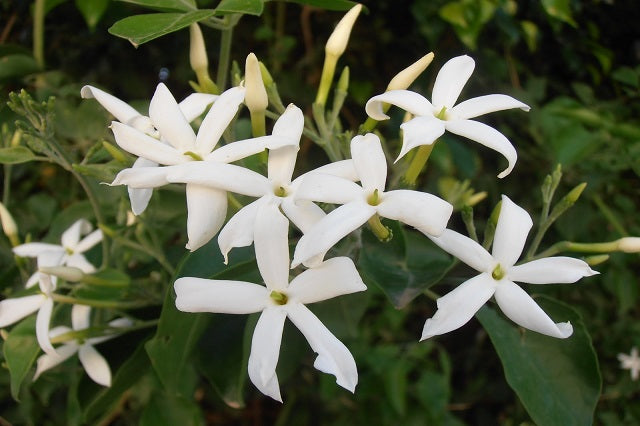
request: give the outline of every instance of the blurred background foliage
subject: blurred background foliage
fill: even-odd
[[[465,53],[476,59],[476,70],[466,87],[462,99],[490,93],[507,93],[531,105],[531,113],[510,112],[489,116],[483,121],[501,130],[515,144],[520,157],[514,172],[502,181],[494,178],[503,161],[495,153],[448,136],[435,150],[427,172],[421,176],[420,188],[434,192],[447,187],[443,175],[471,181],[475,191],[488,191],[488,198],[475,207],[476,226],[481,230],[501,194],[507,194],[536,218],[540,208],[540,184],[561,162],[564,175],[558,193],[562,195],[582,181],[588,184],[579,202],[552,227],[541,248],[563,240],[589,242],[613,240],[626,235],[640,235],[640,45],[640,11],[635,0],[398,0],[365,2],[367,11],[359,18],[340,64],[351,68],[350,94],[342,113],[343,127],[357,129],[366,117],[363,107],[368,98],[381,92],[396,73],[431,50],[436,60],[411,88],[429,97],[437,69],[449,58]],[[142,345],[153,335],[146,332],[125,336],[102,345],[116,375],[114,388],[106,393],[76,373],[75,363],[46,375],[20,395],[20,405],[11,400],[8,374],[0,374],[0,414],[13,424],[174,424],[182,423],[307,425],[312,424],[528,424],[532,418],[505,380],[500,361],[485,331],[476,319],[454,333],[417,343],[422,324],[434,312],[435,304],[425,296],[406,302],[426,290],[424,271],[442,271],[452,266],[449,258],[428,247],[408,261],[403,242],[411,250],[412,231],[400,231],[389,247],[362,252],[360,265],[370,291],[313,307],[315,312],[352,351],[359,367],[360,381],[355,396],[335,386],[333,379],[312,370],[312,355],[300,333],[287,326],[278,369],[285,405],[276,404],[246,384],[246,324],[256,320],[210,315],[197,326],[202,336],[192,363],[180,378],[162,377],[152,371]],[[73,160],[87,167],[83,172],[107,182],[122,167],[103,149],[102,140],[111,141],[107,114],[96,103],[79,100],[80,86],[91,83],[144,109],[158,81],[165,81],[179,100],[191,91],[187,82],[194,78],[188,62],[188,31],[178,31],[136,47],[107,31],[118,20],[150,10],[136,4],[114,1],[50,0],[46,4],[44,71],[32,56],[32,3],[2,0],[0,4],[0,117],[2,147],[15,145],[15,115],[6,105],[9,92],[25,88],[39,101],[56,96],[54,129],[78,157]],[[579,311],[598,357],[603,387],[593,421],[602,425],[640,424],[640,384],[619,368],[616,355],[640,344],[639,256],[616,254],[595,268],[602,274],[575,285],[528,288],[555,297]],[[341,13],[307,5],[270,0],[260,16],[244,16],[235,29],[231,58],[241,64],[250,51],[266,64],[276,80],[284,103],[294,102],[309,113],[324,60],[323,46]],[[57,166],[44,162],[4,166],[3,200],[15,216],[22,235],[54,241],[71,219],[91,214],[77,181]],[[168,247],[166,255],[175,265],[182,256],[185,236],[169,231],[185,220],[184,202],[179,191],[168,189],[155,196],[144,223]],[[153,268],[150,258],[133,251],[124,253],[121,268],[161,289],[170,281],[170,274]],[[419,280],[416,292],[393,288],[394,280],[376,269],[378,261],[395,257],[409,265],[403,280]],[[0,244],[0,283],[6,296],[21,278],[5,238]],[[211,243],[186,259],[181,267],[215,276],[207,259],[219,254]],[[123,192],[101,188],[106,213],[124,224]],[[322,151],[306,143],[299,171],[327,161]],[[471,272],[459,266],[433,289],[442,295]],[[204,28],[211,67],[215,70],[219,32]],[[378,128],[386,134],[402,119],[400,110],[391,109],[392,124],[381,123]],[[159,308],[136,313],[150,319],[159,315]],[[374,237],[364,231],[365,248],[374,247]],[[216,7],[217,1],[201,0],[199,8]],[[461,230],[462,221],[456,213],[451,225]],[[173,393],[158,384],[176,381]],[[217,342],[227,350],[221,355],[212,342]],[[106,418],[103,407],[116,406]],[[176,318],[174,325],[196,327],[182,322]]]

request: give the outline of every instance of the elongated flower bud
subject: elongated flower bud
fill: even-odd
[[[190,25],[190,64],[193,70],[198,73],[204,70],[206,71],[208,67],[208,60],[203,35],[197,23],[195,23]]]
[[[10,241],[13,246],[19,245],[18,235],[18,231],[17,226],[13,218],[9,212],[4,205],[0,202],[0,219],[1,225],[5,234]]]
[[[268,98],[260,69],[259,63],[257,57],[252,52],[246,57],[245,70],[245,86],[246,90],[245,99],[245,103],[251,112],[258,111],[264,111],[268,105]]]
[[[434,57],[433,52],[430,52],[396,75],[390,82],[387,87],[387,91],[396,90],[407,89],[419,76],[428,66],[432,61]]]
[[[338,57],[343,54],[346,48],[352,28],[362,8],[362,4],[358,4],[351,8],[340,21],[329,38],[326,44],[325,49],[326,54]]]
[[[40,267],[39,272],[46,274],[55,276],[63,279],[69,282],[77,282],[82,281],[85,275],[81,269],[75,267],[59,266],[55,266],[53,267]]]
[[[635,253],[640,252],[640,237],[625,237],[618,239],[617,244],[618,250],[627,253]]]

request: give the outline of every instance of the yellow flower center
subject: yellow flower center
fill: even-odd
[[[367,198],[367,203],[372,206],[376,206],[380,203],[380,199],[378,189],[375,189],[373,193]]]
[[[436,118],[437,118],[441,120],[446,120],[446,110],[447,110],[446,106],[443,106],[441,110],[436,114]]]
[[[498,264],[494,269],[491,274],[493,279],[497,280],[498,281],[504,278],[506,274],[500,264]]]
[[[278,305],[284,305],[288,302],[288,298],[287,295],[281,292],[275,291],[271,291],[270,296]]]
[[[192,151],[187,151],[182,154],[185,155],[186,155],[197,161],[203,161],[203,159],[199,154]]]

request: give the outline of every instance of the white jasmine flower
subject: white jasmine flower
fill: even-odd
[[[401,125],[404,134],[402,148],[398,159],[402,158],[409,150],[421,145],[430,145],[447,130],[452,133],[468,138],[497,151],[508,159],[508,167],[497,176],[501,178],[509,174],[514,167],[517,157],[516,150],[504,135],[488,125],[469,119],[492,112],[515,108],[519,108],[525,111],[531,109],[527,105],[507,95],[497,94],[476,97],[455,105],[462,89],[471,75],[475,66],[474,60],[468,56],[464,55],[452,59],[443,65],[437,76],[433,89],[431,102],[418,93],[406,90],[392,90],[373,97],[367,103],[365,109],[369,116],[376,120],[384,120],[390,118],[382,111],[385,103],[399,106],[414,115],[413,119]]]
[[[629,355],[621,353],[616,356],[620,362],[620,368],[630,370],[631,379],[634,381],[638,380],[640,377],[640,358],[638,354],[638,349],[635,347],[633,347]]]
[[[434,316],[425,322],[421,340],[457,329],[469,321],[488,299],[494,296],[498,305],[507,317],[522,327],[550,336],[560,338],[570,337],[573,330],[570,323],[555,323],[515,281],[533,284],[572,283],[583,277],[596,274],[585,261],[569,257],[552,257],[539,259],[513,266],[521,255],[529,231],[532,226],[532,220],[528,213],[503,194],[502,204],[494,238],[492,255],[475,241],[454,231],[446,230],[438,237],[430,237],[436,244],[468,265],[477,270],[480,274],[468,280],[446,295],[437,300],[438,309]]]
[[[366,289],[352,261],[345,257],[334,258],[323,262],[315,268],[306,270],[289,282],[288,221],[279,211],[275,202],[264,208],[272,209],[269,214],[256,216],[256,231],[255,246],[257,263],[266,286],[241,281],[213,280],[189,277],[180,278],[175,283],[176,307],[183,312],[208,312],[242,314],[262,312],[254,331],[248,369],[250,379],[261,392],[282,402],[278,380],[275,369],[278,361],[284,322],[288,316],[304,336],[318,355],[313,365],[321,371],[334,375],[339,385],[353,392],[358,380],[356,365],[350,351],[319,320],[305,305],[342,295],[362,291]]]
[[[396,190],[385,192],[387,169],[386,161],[379,138],[374,134],[370,133],[366,135],[354,137],[351,142],[351,152],[354,165],[360,179],[361,186],[344,178],[321,173],[311,173],[303,179],[295,195],[295,202],[306,200],[342,204],[318,222],[299,240],[295,251],[292,267],[326,251],[345,236],[359,227],[376,214],[382,217],[400,221],[431,235],[439,235],[445,228],[453,209],[451,204],[431,194],[409,190]]]

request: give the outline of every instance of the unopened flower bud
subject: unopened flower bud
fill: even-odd
[[[259,61],[259,64],[261,76],[264,83],[265,87],[267,87],[273,84],[274,84],[274,82],[273,78],[263,62]]]
[[[208,58],[202,33],[197,23],[195,23],[190,25],[190,63],[193,70],[197,73],[201,72],[202,70],[206,71],[208,67]]]
[[[434,56],[433,52],[430,52],[411,65],[400,72],[391,80],[387,87],[386,91],[395,90],[407,89],[428,66],[433,61]]]
[[[18,231],[17,226],[13,218],[9,212],[4,205],[5,204],[0,203],[0,219],[1,225],[5,234],[8,238],[13,246],[19,245],[18,235]]]
[[[336,90],[346,93],[348,91],[349,83],[350,76],[349,67],[344,67],[339,79]]]
[[[246,57],[245,70],[245,86],[246,90],[245,99],[245,103],[251,112],[258,111],[264,111],[268,105],[268,99],[260,68],[259,63],[255,54],[251,53]]]
[[[617,240],[617,246],[618,250],[627,253],[635,253],[640,252],[640,237],[624,237]]]
[[[358,4],[351,8],[340,21],[329,38],[326,44],[325,49],[326,54],[338,57],[342,55],[346,49],[346,48],[352,28],[362,8],[362,4]]]
[[[61,278],[69,282],[78,282],[82,280],[86,276],[81,269],[75,267],[59,266],[55,266],[53,267],[40,267],[39,272],[50,275],[53,275],[59,278]]]

